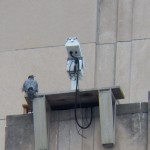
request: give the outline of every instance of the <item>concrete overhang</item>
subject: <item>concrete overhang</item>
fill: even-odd
[[[111,90],[116,100],[123,99],[124,99],[124,95],[122,91],[119,86],[116,86],[107,88],[109,87],[99,89],[95,89],[81,90],[79,92],[79,98],[77,104],[79,105],[76,107],[80,107],[81,104],[83,109],[83,107],[91,107],[98,106],[99,104],[99,91]],[[50,105],[52,111],[53,110],[63,110],[70,109],[74,108],[75,99],[76,95],[76,92],[74,91],[68,91],[70,92],[65,92],[47,93],[37,93],[36,97],[45,96],[46,99],[48,104]],[[24,97],[27,99],[27,96]]]

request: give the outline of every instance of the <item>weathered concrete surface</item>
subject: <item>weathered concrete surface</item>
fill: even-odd
[[[73,110],[59,111],[51,111],[51,121],[49,118],[50,124],[49,137],[50,137],[49,141],[50,147],[54,150],[67,150],[74,149],[78,148],[78,150],[83,150],[87,149],[92,150],[127,150],[125,149],[132,150],[147,150],[147,111],[147,103],[137,104],[139,103],[130,105],[131,104],[125,104],[127,105],[122,104],[117,106],[117,110],[116,131],[116,145],[112,148],[105,148],[101,145],[100,130],[99,113],[98,108],[94,108],[93,121],[90,127],[84,131],[80,130],[78,131],[87,138],[83,138],[77,133],[76,126],[73,114]],[[33,150],[34,146],[33,125],[33,120],[32,113],[28,115],[10,116],[7,117],[6,138],[6,150]]]
[[[130,114],[143,113],[148,113],[148,103],[144,102],[142,103],[137,103],[125,104],[121,104],[117,105],[117,107],[116,112],[117,116]]]
[[[5,149],[5,137],[4,139],[5,135],[5,129],[6,123],[6,119],[0,119],[0,138],[1,140],[0,149],[3,150]]]
[[[35,142],[34,140],[35,146],[35,150],[44,149],[48,150],[48,129],[47,118],[46,105],[46,101],[45,96],[41,97],[36,97],[33,102],[33,112],[34,128],[34,136]]]
[[[148,131],[147,135],[148,133],[147,139],[148,137],[147,142],[148,142],[147,147],[148,150],[150,149],[150,124],[148,123]],[[150,122],[150,90],[148,93],[148,122],[149,122]]]
[[[29,124],[33,124],[33,114],[28,115],[30,114],[26,114],[22,115],[15,115],[15,118],[14,115],[7,116],[6,121],[7,121],[6,124],[8,126],[12,126],[15,125],[13,126],[17,125],[15,126],[20,125]]]
[[[14,116],[9,116],[7,119],[6,136],[5,146],[5,150],[33,150],[34,148],[34,132],[33,123],[33,119],[32,115],[18,115],[20,116],[12,117]]]
[[[116,129],[116,145],[114,149],[117,150],[127,150],[125,149],[132,150],[146,150],[147,148],[147,113],[138,113],[134,114],[118,116],[117,118]]]

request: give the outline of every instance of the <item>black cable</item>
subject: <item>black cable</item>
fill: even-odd
[[[78,133],[81,137],[86,139],[87,138],[83,135],[81,127],[79,130],[78,127],[79,127],[76,122],[76,129]]]
[[[74,112],[76,124],[82,129],[86,129],[91,125],[93,118],[93,110],[91,106],[91,115],[89,123],[85,126],[81,125],[78,120],[77,115],[77,106],[79,98],[79,89],[78,85],[79,75],[79,59],[76,57],[72,55],[72,53],[69,54],[75,59],[75,66],[74,70],[76,77],[76,87],[75,102]],[[80,108],[82,109],[81,102],[78,104],[80,104]],[[82,113],[82,121],[83,119],[83,111]],[[86,123],[87,121],[87,116],[86,118]]]
[[[76,97],[75,97],[75,109],[74,109],[74,112],[75,112],[75,120],[78,126],[82,129],[87,129],[91,124],[93,119],[93,111],[91,106],[91,117],[90,117],[90,122],[86,126],[84,126],[80,124],[77,117],[77,100],[78,100],[78,96],[80,95],[78,93],[79,93],[79,90],[76,88]],[[82,106],[81,109],[82,109]],[[76,86],[77,87],[77,85]],[[78,76],[78,75],[77,75]],[[78,78],[78,77],[77,78]],[[78,80],[78,79],[77,79]],[[78,81],[77,82],[78,82]]]
[[[71,67],[74,61],[75,60],[72,60],[69,66],[69,72],[68,70],[69,74],[71,80],[74,75],[71,70]]]

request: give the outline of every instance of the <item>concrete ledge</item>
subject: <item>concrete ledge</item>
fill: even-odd
[[[141,112],[146,113],[148,113],[148,103],[147,102],[143,102],[142,104],[141,102]]]
[[[117,105],[117,107],[116,112],[117,116],[129,114],[143,113],[147,113],[148,111],[148,103],[146,102],[142,102],[144,103],[137,103],[125,104],[121,104]],[[7,116],[6,122],[6,126],[22,125],[27,124],[33,124],[33,114],[22,114],[20,115],[11,115]],[[53,121],[58,121],[69,120],[73,120],[74,118],[74,110],[72,109],[68,109],[70,110],[65,110],[51,111],[51,116],[50,120]],[[93,110],[93,117],[98,117],[99,115],[99,109],[98,107],[94,107]],[[88,117],[90,117],[90,109],[88,109],[87,116]],[[80,109],[77,110],[80,112]],[[80,116],[79,117],[80,119]]]
[[[32,124],[33,124],[33,114],[22,114],[20,115],[10,115],[6,117],[6,126],[11,126],[14,125],[12,126],[17,125]]]
[[[117,105],[117,107],[116,114],[119,115],[131,114],[140,113],[147,113],[148,111],[148,103],[144,102],[142,103],[137,103],[125,104],[121,104]]]

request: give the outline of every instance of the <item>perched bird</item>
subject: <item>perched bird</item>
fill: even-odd
[[[27,102],[29,105],[30,107],[31,105],[31,111],[32,109],[32,102],[35,96],[35,93],[38,92],[38,84],[36,80],[34,80],[34,76],[33,75],[29,75],[31,76],[28,76],[28,78],[24,83],[22,88],[22,92],[23,90],[28,96]]]

